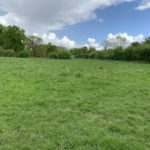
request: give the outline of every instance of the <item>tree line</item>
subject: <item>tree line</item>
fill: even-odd
[[[37,36],[32,36],[34,35],[29,36],[25,35],[25,31],[17,26],[8,26],[0,25],[0,56],[3,57],[20,57],[24,58],[29,57],[41,57],[59,59],[69,59],[71,58],[71,54],[70,51],[63,47],[58,46],[51,44],[53,43],[44,44],[41,38]]]
[[[137,42],[132,43],[130,46],[124,48],[120,46],[118,47],[105,50],[96,52],[96,58],[100,59],[117,60],[122,60],[133,61],[137,60],[150,61],[150,38],[146,38],[144,42],[141,43]]]
[[[124,47],[121,45],[125,40],[123,40],[120,38],[118,38],[121,44],[113,48],[108,47],[107,49],[105,46],[104,50],[99,51],[97,50],[93,47],[86,47],[74,48],[69,50],[63,47],[57,46],[51,43],[45,44],[43,44],[42,40],[40,37],[31,35],[30,37],[26,35],[24,30],[16,26],[8,26],[0,25],[0,56],[5,57],[24,57],[22,58],[31,57],[41,57],[55,59],[62,59],[81,58],[96,59],[125,60],[132,61],[137,60],[141,60],[150,61],[150,38],[146,38],[144,42],[140,43],[136,42],[133,43],[129,46]]]

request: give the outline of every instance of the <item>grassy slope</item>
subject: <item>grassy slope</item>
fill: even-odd
[[[58,60],[32,59],[0,58],[0,150],[146,150],[150,149],[150,68],[150,64],[127,62],[108,61],[88,60]]]

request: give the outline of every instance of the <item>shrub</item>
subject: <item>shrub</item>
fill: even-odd
[[[96,51],[95,58],[100,59],[104,59],[104,51]]]
[[[113,59],[113,50],[109,49],[111,50],[104,51],[104,55],[103,53],[104,57],[103,55],[104,59]]]
[[[96,52],[92,51],[94,52],[90,52],[88,55],[88,58],[94,59],[96,56]]]
[[[0,57],[5,57],[5,53],[4,55],[5,51],[5,50],[0,49]]]
[[[128,61],[138,60],[139,58],[139,51],[137,47],[133,47],[131,46],[123,50],[123,60],[130,60]]]
[[[58,47],[50,43],[49,42],[46,46],[46,54],[49,58],[49,53],[56,53],[58,48]]]
[[[79,48],[75,48],[71,50],[71,54],[76,58],[88,58],[88,48],[86,47],[83,47]]]
[[[30,57],[30,52],[26,50],[22,51],[21,51],[17,53],[17,57],[26,58]]]
[[[150,37],[148,37],[146,38],[144,43],[146,44],[150,44]]]
[[[36,57],[46,57],[47,52],[46,51],[46,46],[41,44],[42,45],[38,45],[33,48],[33,56]]]
[[[104,51],[106,50],[101,51],[97,51],[96,54],[96,58],[101,59],[113,59],[113,50],[109,49],[111,50]]]
[[[144,44],[140,46],[139,49],[139,59],[142,60],[150,61],[150,45],[148,44]]]
[[[133,42],[131,45],[131,46],[136,47],[137,47],[141,44],[138,42]]]
[[[86,54],[88,58],[92,58],[91,59],[95,58],[96,54],[96,49],[92,47],[91,47],[87,50],[87,54]]]
[[[113,59],[116,60],[123,60],[123,51],[122,47],[119,47],[113,50]]]
[[[15,57],[16,55],[15,51],[13,50],[6,50],[0,49],[0,56],[3,57]]]
[[[57,52],[51,52],[48,54],[48,58],[53,59],[57,59]]]
[[[58,50],[57,57],[59,59],[70,59],[71,57],[71,55],[69,51],[65,50],[60,50],[59,52]]]

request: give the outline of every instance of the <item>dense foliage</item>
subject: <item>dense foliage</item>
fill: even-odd
[[[71,53],[74,58],[95,58],[95,55],[96,49],[91,47],[90,48],[84,47],[80,47],[82,48],[75,48],[71,50]]]
[[[150,61],[150,38],[146,38],[144,42],[142,43],[135,42],[130,45],[130,46],[123,48],[121,47],[122,43],[123,42],[118,42],[120,43],[117,47],[110,49],[106,49],[101,51],[97,51],[95,48],[91,47],[82,47],[76,48],[69,50],[63,47],[58,46],[51,44],[53,43],[44,44],[41,38],[37,36],[31,35],[33,36],[27,36],[25,35],[25,31],[16,26],[7,26],[0,25],[0,56],[7,57],[24,57],[22,58],[30,57],[41,57],[55,59],[60,59],[81,58],[101,59],[120,60],[129,60],[127,61],[139,60]],[[120,39],[119,40],[119,41],[123,41],[125,40]]]
[[[20,57],[24,58],[29,57],[43,57],[47,58],[64,59],[70,59],[71,57],[71,55],[70,51],[65,48],[56,46],[50,43],[46,44],[43,44],[43,42],[41,38],[37,36],[31,35],[33,36],[26,36],[24,30],[23,30],[16,26],[7,26],[0,25],[0,56],[5,57]]]
[[[150,42],[146,41],[142,43],[137,43],[137,42],[132,44],[132,45],[128,47],[123,49],[122,47],[117,47],[119,48],[112,49],[105,51],[101,51],[97,52],[96,57],[96,58],[103,59],[121,60],[126,60],[130,61],[139,60],[150,61]]]
[[[6,27],[2,25],[0,25],[0,46],[4,48],[5,49],[12,49],[16,52],[18,52],[24,50],[24,46],[25,36],[24,30],[23,30],[16,26],[10,26]]]

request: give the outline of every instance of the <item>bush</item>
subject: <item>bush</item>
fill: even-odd
[[[139,59],[142,60],[150,61],[150,44],[143,44],[145,45],[141,45],[139,48]]]
[[[92,51],[94,52],[90,52],[88,55],[88,58],[94,59],[96,56],[96,52]]]
[[[88,58],[88,48],[86,47],[83,47],[79,48],[75,48],[71,50],[71,55],[72,53],[73,57],[78,58]]]
[[[33,56],[36,57],[46,57],[47,53],[46,50],[46,46],[41,44],[42,45],[38,45],[33,48]]]
[[[51,52],[48,54],[48,58],[53,59],[57,59],[57,52]]]
[[[109,50],[105,51],[104,50],[102,51],[97,51],[96,54],[96,58],[101,59],[113,59],[113,50]]]
[[[15,51],[13,50],[6,50],[0,49],[0,56],[3,57],[15,57],[16,55]]]
[[[60,50],[59,52],[58,50],[57,57],[59,59],[70,59],[71,57],[71,55],[69,51],[65,50]]]
[[[101,59],[106,59],[123,60],[133,61],[136,60],[141,60],[150,61],[150,44],[148,43],[138,44],[140,43],[133,43],[132,45],[124,49],[123,49],[120,47],[110,50],[104,51],[105,50],[101,51],[97,51],[96,54],[96,58]]]
[[[30,57],[30,52],[26,50],[22,51],[21,51],[17,53],[17,57],[26,58]]]
[[[113,59],[116,60],[123,60],[124,58],[123,59],[124,55],[123,57],[123,51],[122,47],[119,47],[113,50]]]
[[[131,46],[123,50],[123,60],[133,61],[134,60],[138,60],[139,58],[139,51],[137,47],[133,47]]]
[[[104,51],[97,51],[95,55],[95,58],[100,59],[104,59]]]
[[[58,47],[50,43],[49,42],[46,46],[46,54],[49,58],[49,54],[52,53],[53,53],[53,54],[57,52]]]
[[[104,56],[103,55],[104,59],[113,59],[113,50],[108,50],[103,52],[105,53],[103,54]]]
[[[141,44],[138,42],[134,42],[130,45],[133,47],[137,47]]]
[[[92,59],[96,57],[96,49],[92,47],[91,47],[87,50],[87,54],[86,54],[88,58],[91,58]]]

